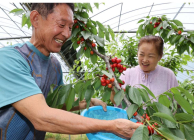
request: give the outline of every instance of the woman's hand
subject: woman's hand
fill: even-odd
[[[94,106],[98,106],[101,105],[102,106],[104,111],[107,111],[106,106],[107,108],[107,104],[104,102],[100,100],[95,98],[91,98],[90,107]],[[81,109],[85,109],[87,105],[86,101],[84,100],[83,100],[79,102],[79,107],[80,111]]]

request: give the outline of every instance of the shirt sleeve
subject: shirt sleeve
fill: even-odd
[[[13,48],[6,49],[8,48],[5,47],[0,49],[0,108],[4,106],[8,105],[33,95],[42,93],[40,89],[36,83],[34,79],[31,75],[31,70],[26,60],[22,57],[18,51]]]

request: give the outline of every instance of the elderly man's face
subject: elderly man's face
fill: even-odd
[[[71,32],[73,24],[73,12],[69,6],[65,4],[61,4],[56,6],[55,7],[53,13],[49,14],[48,15],[46,19],[43,18],[39,23],[41,25],[38,25],[39,29],[38,36],[38,43],[41,47],[42,50],[43,48],[46,55],[50,53],[51,52],[59,52],[62,46],[65,42],[71,35]]]

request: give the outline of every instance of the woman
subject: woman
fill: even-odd
[[[143,88],[138,84],[142,84],[146,86],[152,91],[155,96],[157,96],[163,93],[173,87],[179,86],[178,85],[178,83],[174,74],[172,70],[168,69],[168,68],[157,65],[160,60],[162,57],[163,53],[163,49],[164,43],[162,38],[158,36],[145,36],[140,39],[138,46],[138,63],[140,64],[132,68],[128,68],[120,77],[121,80],[125,81],[125,83],[122,87],[123,89],[127,86],[125,85],[135,86],[141,88]],[[115,104],[114,99],[115,92],[112,92],[110,97],[111,101]]]

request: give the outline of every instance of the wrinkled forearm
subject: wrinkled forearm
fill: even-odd
[[[84,117],[76,114],[61,110],[57,109],[49,108],[46,114],[40,119],[40,123],[36,126],[36,129],[43,131],[47,131],[56,133],[73,134],[79,134],[95,132],[100,131],[105,131],[110,132],[113,124],[113,121],[109,121],[93,119]]]

